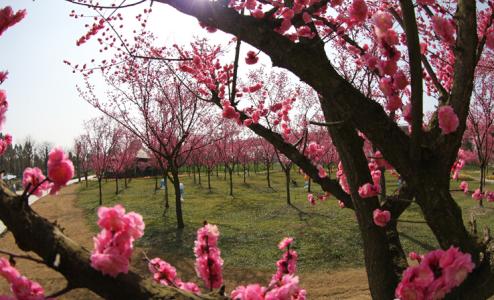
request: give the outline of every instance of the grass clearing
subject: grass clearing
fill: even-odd
[[[283,173],[278,169],[271,174],[273,189],[268,188],[264,173],[255,174],[252,171],[245,185],[242,177],[234,173],[234,198],[228,196],[228,180],[224,180],[222,172],[211,176],[212,191],[207,190],[207,177],[202,173],[202,185],[194,184],[192,175],[181,174],[181,179],[185,186],[185,200],[183,204],[184,220],[187,228],[177,233],[173,189],[170,192],[170,209],[163,215],[164,190],[154,191],[155,182],[153,178],[145,178],[133,179],[129,186],[118,195],[114,194],[115,184],[113,180],[103,181],[103,203],[107,206],[122,203],[128,211],[135,211],[143,215],[146,226],[145,235],[136,245],[150,249],[150,255],[158,255],[165,259],[183,264],[186,273],[193,274],[193,254],[192,249],[196,231],[204,220],[219,226],[221,232],[220,245],[225,263],[226,270],[250,270],[263,273],[272,272],[281,253],[277,248],[277,243],[285,236],[292,236],[296,238],[295,248],[299,253],[299,269],[302,273],[363,266],[363,256],[362,245],[355,218],[351,210],[339,208],[333,198],[312,207],[307,200],[307,192],[303,187],[303,176],[291,172],[298,186],[291,186],[293,207],[286,204]],[[399,229],[405,250],[422,253],[438,247],[432,234],[427,226],[417,205],[413,202],[409,209],[399,219]],[[463,210],[464,219],[468,219],[471,213],[476,213],[479,230],[485,225],[493,226],[494,222],[494,206],[490,203],[485,204],[486,208],[480,210],[471,197],[460,192],[453,192],[453,195]],[[94,231],[97,232],[95,213],[98,205],[98,189],[97,182],[91,182],[88,188],[81,186],[78,191],[78,205],[83,208]],[[387,179],[388,193],[396,189],[396,178],[390,175]],[[479,185],[474,181],[469,181],[472,190]],[[452,182],[452,189],[457,189],[458,183]],[[316,191],[320,191],[319,187],[313,185]]]

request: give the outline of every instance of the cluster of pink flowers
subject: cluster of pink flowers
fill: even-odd
[[[472,262],[470,254],[461,253],[457,247],[452,247],[447,250],[435,250],[426,254],[423,258],[415,254],[413,257],[419,261],[419,265],[410,267],[405,270],[401,281],[395,291],[396,297],[402,300],[417,299],[441,299],[455,287],[460,285],[474,268],[474,263]]]
[[[176,287],[196,294],[200,294],[200,289],[195,283],[191,282],[184,282],[179,278],[177,277],[177,273],[175,268],[167,262],[159,258],[155,258],[150,260],[148,264],[148,268],[153,275],[153,279],[157,282],[163,285]]]
[[[338,164],[338,169],[336,174],[339,181],[339,183],[342,188],[346,193],[350,194],[350,188],[346,177],[341,160]]]
[[[459,178],[460,172],[463,168],[467,162],[475,159],[475,154],[470,151],[459,149],[457,159],[454,163],[451,168],[451,172],[453,173],[452,178],[456,180]]]
[[[369,163],[368,165],[370,170],[373,183],[365,183],[364,185],[360,186],[358,192],[360,197],[365,198],[373,197],[379,195],[381,192],[380,179],[381,181],[381,171],[379,170],[379,166],[375,161],[373,158]]]
[[[389,211],[385,210],[375,209],[373,212],[373,220],[375,224],[376,225],[380,227],[385,227],[390,220],[391,219],[391,215]]]
[[[12,7],[8,6],[0,10],[0,36],[10,27],[21,21],[26,15],[26,10],[20,10],[15,13],[13,12]]]
[[[464,181],[462,181],[459,186],[459,187],[466,195],[468,192],[469,187],[468,182]]]
[[[294,275],[296,271],[296,264],[298,255],[296,251],[289,249],[293,242],[293,238],[287,237],[280,242],[278,246],[280,250],[286,250],[280,260],[276,263],[277,269],[276,273],[273,276],[271,282],[267,288],[257,284],[252,284],[245,286],[239,286],[232,291],[231,298],[235,300],[306,300],[306,291],[300,288],[298,276]]]
[[[448,134],[456,131],[459,125],[459,120],[456,114],[453,109],[450,105],[443,105],[445,106],[441,106],[438,110],[438,118],[439,126],[442,131],[442,134],[446,135]]]
[[[28,193],[38,196],[38,197],[42,195],[44,191],[50,190],[51,195],[57,193],[62,187],[66,186],[68,182],[74,175],[74,168],[73,164],[61,148],[55,148],[49,153],[48,162],[48,178],[45,177],[40,169],[36,167],[34,168],[27,168],[24,170],[22,184],[24,189],[28,189]]]
[[[19,271],[10,264],[8,260],[4,258],[0,258],[0,275],[4,277],[10,284],[10,288],[15,298],[13,298],[6,296],[0,296],[0,299],[11,300],[44,300],[50,298],[45,298],[44,294],[44,290],[39,283],[30,280],[24,276],[21,275]]]
[[[432,25],[434,30],[445,43],[450,45],[454,44],[455,40],[455,37],[454,37],[456,30],[453,20],[450,20],[443,17],[437,16],[433,16],[432,19]]]
[[[39,197],[42,196],[43,192],[49,190],[52,185],[46,178],[43,174],[41,169],[36,167],[34,168],[26,168],[23,173],[22,185],[24,189],[28,189],[28,193]]]
[[[252,51],[248,51],[247,53],[247,57],[245,59],[246,64],[252,65],[257,63],[259,59],[259,58],[256,53],[257,52]]]
[[[141,215],[134,212],[125,213],[125,208],[119,204],[111,208],[105,207],[98,208],[98,225],[102,230],[97,236],[93,238],[94,242],[94,249],[91,256],[91,266],[105,274],[115,277],[120,273],[128,273],[129,263],[133,249],[133,242],[143,235],[145,226]]]
[[[56,147],[50,151],[48,159],[48,176],[53,185],[50,192],[51,194],[55,194],[71,180],[74,175],[74,167],[72,162],[60,147]]]
[[[481,192],[479,187],[472,193],[472,199],[478,201],[485,199],[487,199],[488,202],[494,202],[494,192],[490,191]]]
[[[104,27],[105,19],[103,18],[101,18],[98,22],[93,24],[89,31],[83,36],[78,39],[76,43],[77,46],[79,46],[83,44],[88,41],[91,37],[96,35],[100,30],[104,29],[105,25]]]
[[[195,268],[198,277],[202,279],[208,289],[215,289],[221,287],[223,280],[222,271],[223,261],[221,257],[221,252],[218,246],[219,231],[216,225],[206,224],[204,226],[198,229],[194,249],[194,253],[196,257]]]
[[[321,194],[317,195],[317,197],[315,196],[311,193],[308,194],[307,197],[308,202],[312,205],[316,205],[316,198],[320,201],[322,202],[327,200],[327,198],[331,195],[327,192],[323,193],[325,194]]]

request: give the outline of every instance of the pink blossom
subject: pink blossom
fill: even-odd
[[[464,181],[462,181],[459,186],[460,189],[463,190],[463,191],[466,195],[468,192],[468,182]]]
[[[239,286],[232,291],[231,294],[231,298],[234,300],[264,300],[264,295],[266,291],[266,288],[262,287],[258,284],[251,284],[246,286]]]
[[[315,35],[316,34],[312,32],[309,26],[302,26],[298,28],[297,29],[297,33],[299,36],[300,37],[304,37],[310,39],[312,39]]]
[[[459,123],[459,120],[456,114],[451,106],[447,105],[443,106],[441,106],[438,110],[438,116],[439,126],[441,129],[443,134],[445,135],[456,131],[458,127]]]
[[[483,193],[480,190],[480,188],[477,188],[472,195],[472,198],[477,201],[482,200],[484,197]]]
[[[192,282],[183,282],[179,279],[178,278],[175,282],[176,286],[181,289],[195,294],[199,294],[200,292],[198,285]]]
[[[388,12],[379,11],[373,15],[372,20],[374,24],[374,25],[379,31],[384,32],[393,27],[393,20],[391,14],[387,13]]]
[[[420,263],[422,259],[422,257],[418,254],[415,252],[410,252],[408,256],[411,260],[414,260]]]
[[[13,12],[12,7],[8,6],[0,10],[0,36],[10,27],[21,21],[26,15],[26,10],[20,10],[15,13]]]
[[[38,197],[42,196],[43,192],[48,190],[51,188],[51,184],[47,181],[45,181],[46,177],[44,176],[42,172],[39,168],[35,167],[36,168],[26,168],[23,173],[22,185],[25,190],[29,186],[28,192]]]
[[[278,244],[278,248],[281,250],[283,250],[288,247],[292,244],[294,239],[291,237],[286,237]]]
[[[120,204],[112,208],[102,207],[98,210],[98,225],[102,230],[97,236],[93,238],[94,242],[94,248],[91,255],[91,266],[105,274],[115,277],[120,273],[128,273],[129,261],[132,254],[134,240],[143,236],[144,224],[140,215],[136,213],[132,212],[125,214],[125,209]]]
[[[306,291],[300,288],[298,284],[299,282],[298,276],[294,276],[290,274],[284,276],[279,282],[279,284],[265,294],[265,300],[301,300],[306,299]]]
[[[246,63],[250,65],[256,64],[258,62],[259,58],[256,53],[257,52],[252,51],[248,51],[247,53],[247,57],[245,59]]]
[[[493,191],[489,191],[485,193],[487,201],[490,202],[494,202],[494,193]]]
[[[175,281],[176,277],[176,269],[165,261],[158,258],[151,259],[148,264],[148,267],[151,273],[153,273],[153,279],[157,282],[164,285],[169,285]]]
[[[388,222],[390,221],[391,215],[389,211],[385,210],[375,209],[373,212],[373,218],[374,222],[377,226],[384,227],[385,227]]]
[[[71,180],[74,175],[74,167],[72,161],[70,161],[64,152],[61,148],[58,147],[51,150],[49,154],[48,163],[48,175],[49,179],[53,182],[53,187],[51,191],[52,194],[56,193],[61,187],[66,186],[69,180]]]
[[[345,208],[345,205],[343,201],[339,200],[338,201],[338,206],[341,208]]]
[[[0,296],[0,299],[31,300],[43,300],[47,299],[44,295],[44,290],[39,283],[30,280],[24,276],[22,276],[18,270],[11,266],[8,260],[4,258],[0,258],[0,276],[4,277],[8,281],[10,286],[10,290],[13,292],[14,296],[13,298],[5,296]]]
[[[221,286],[223,282],[222,271],[223,260],[221,258],[221,252],[217,245],[219,234],[217,225],[206,224],[197,230],[197,238],[195,242],[194,252],[196,257],[195,268],[197,274],[205,283],[206,287],[210,289],[222,287]]]
[[[418,255],[416,257],[419,262],[419,266],[412,266],[406,269],[400,282],[395,292],[396,296],[402,300],[415,299],[441,299],[455,287],[459,286],[465,279],[469,273],[473,271],[474,265],[469,254],[465,254],[461,252],[456,247],[452,247],[447,250],[435,250],[428,253],[421,259]]]
[[[353,0],[352,4],[351,5],[348,10],[350,18],[356,23],[359,23],[365,21],[367,17],[368,9],[366,4],[364,0]]]
[[[249,126],[253,123],[252,119],[248,118],[249,119],[245,119],[243,122],[243,123],[245,126]]]
[[[358,192],[360,197],[363,198],[368,198],[373,197],[379,195],[379,194],[381,191],[380,185],[370,184],[372,183],[367,183],[359,187]]]
[[[307,196],[307,198],[308,202],[312,205],[315,205],[316,204],[315,197],[314,198],[313,194],[309,193]]]
[[[438,16],[433,16],[432,19],[432,25],[434,30],[439,36],[445,42],[449,44],[453,44],[455,40],[454,33],[455,35],[456,30],[452,22],[449,20],[445,18]]]
[[[317,168],[318,170],[318,175],[320,178],[324,178],[328,176],[327,175],[325,168],[320,165],[319,164]]]

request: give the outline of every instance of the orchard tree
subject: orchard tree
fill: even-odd
[[[101,101],[90,84],[92,76],[96,76],[91,71],[82,73],[86,79],[86,87],[79,89],[82,97],[91,104],[126,129],[140,140],[144,146],[156,156],[158,163],[163,164],[160,169],[164,171],[164,178],[170,172],[170,177],[175,193],[175,206],[178,229],[184,228],[180,188],[179,170],[208,131],[205,127],[207,107],[198,105],[199,97],[193,85],[189,86],[184,84],[188,75],[172,68],[167,61],[148,59],[141,60],[134,57],[126,57],[121,63],[105,69],[101,73],[108,87],[108,96]],[[135,51],[139,51],[142,47],[153,40],[152,36],[143,35],[136,46]],[[166,54],[169,50],[153,48],[142,55]],[[202,135],[194,134],[200,130]],[[176,52],[171,51],[170,55]]]
[[[481,70],[479,72],[485,73],[477,76],[475,83],[472,102],[467,120],[467,128],[464,136],[473,144],[474,148],[480,168],[480,183],[479,188],[482,195],[485,191],[485,182],[487,175],[488,166],[491,161],[494,149],[494,89],[493,74],[486,73]],[[483,205],[483,199],[479,198],[479,206]]]
[[[103,116],[101,117],[95,118],[85,123],[86,132],[84,136],[87,139],[86,142],[90,150],[90,165],[92,170],[93,170],[98,181],[99,195],[99,204],[102,205],[103,198],[102,193],[102,180],[107,172],[108,172],[111,165],[112,156],[119,142],[122,132],[116,127],[114,122],[108,117]]]
[[[110,163],[110,168],[113,172],[115,177],[115,182],[116,186],[115,193],[117,196],[119,192],[119,187],[118,182],[119,176],[123,174],[125,181],[125,187],[127,187],[127,172],[133,165],[135,161],[137,153],[141,148],[141,144],[139,140],[131,133],[124,128],[119,128],[120,136],[117,143],[114,148],[111,154]]]

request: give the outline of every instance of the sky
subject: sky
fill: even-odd
[[[27,17],[21,22],[7,30],[0,38],[0,70],[7,70],[9,74],[8,78],[0,87],[6,91],[9,104],[6,123],[3,132],[12,134],[15,143],[23,142],[28,136],[39,143],[48,142],[68,148],[72,146],[74,138],[84,132],[83,122],[99,115],[99,112],[79,97],[76,87],[77,83],[81,84],[81,75],[72,73],[71,69],[62,62],[66,59],[74,63],[86,63],[99,54],[94,40],[77,48],[75,41],[87,31],[84,26],[87,20],[79,20],[69,17],[71,10],[75,9],[79,12],[89,11],[81,7],[62,1],[40,1],[24,0],[6,1],[0,0],[0,8],[9,5],[16,9],[27,9]],[[225,39],[226,35],[222,33],[209,34],[199,26],[197,20],[179,13],[165,5],[155,4],[149,22],[149,29],[159,33],[162,40],[167,43],[189,43],[193,35],[206,36],[218,42]],[[137,11],[142,11],[148,5],[141,5],[135,8],[126,9],[126,14],[133,15]]]
[[[0,8],[10,4],[14,9],[27,9],[27,17],[18,24],[6,31],[0,38],[0,70],[8,70],[10,76],[0,87],[6,91],[9,103],[6,122],[3,133],[10,133],[14,139],[14,143],[21,143],[29,137],[40,143],[47,142],[67,148],[71,148],[75,137],[84,132],[84,122],[99,115],[99,112],[79,97],[76,86],[82,83],[81,74],[73,74],[71,69],[62,60],[68,60],[73,63],[87,63],[93,58],[99,58],[97,44],[94,39],[79,47],[76,46],[76,40],[88,31],[83,25],[89,21],[68,17],[73,8],[82,13],[91,13],[87,9],[64,1],[0,0]],[[226,43],[232,36],[219,32],[211,34],[199,26],[196,19],[179,13],[166,5],[155,3],[147,28],[158,34],[160,41],[167,45],[189,43],[195,36],[206,37],[214,43]],[[139,6],[123,10],[125,15],[132,16],[150,5],[146,3]],[[434,103],[426,100],[425,106],[426,110],[432,110]],[[261,62],[269,64],[269,59],[261,54]],[[250,47],[242,47],[241,58],[248,51]],[[129,17],[129,24],[139,25]]]

